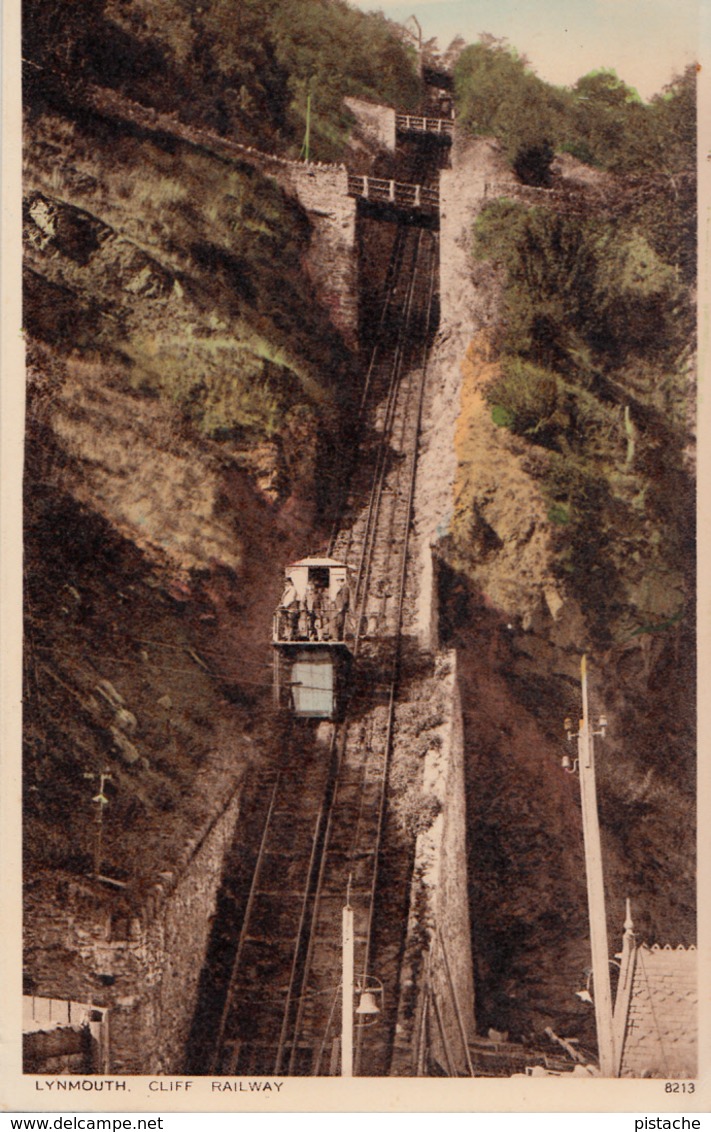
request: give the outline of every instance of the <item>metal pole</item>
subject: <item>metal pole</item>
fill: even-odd
[[[277,708],[280,706],[281,694],[281,678],[280,651],[277,647],[274,651],[273,691],[273,699],[274,707]]]
[[[586,868],[596,1024],[600,1070],[603,1077],[615,1076],[614,1043],[612,1020],[612,1008],[602,854],[596,795],[593,734],[589,719],[586,656],[581,660],[581,678],[583,715],[578,736],[578,746],[581,801]]]
[[[94,874],[96,878],[101,875],[102,857],[102,835],[103,813],[103,805],[99,804],[97,809],[96,820],[95,852],[94,863]]]
[[[433,990],[432,992],[432,999],[444,1050],[447,1067],[447,1076],[452,1077],[457,1076],[455,1069],[447,1035],[444,1025],[439,998]]]
[[[341,1043],[341,1077],[353,1077],[353,1007],[354,985],[354,949],[353,910],[348,902],[343,908],[342,929],[342,1020]]]
[[[305,153],[304,154],[305,161],[308,163],[310,159],[310,135],[311,113],[311,91],[309,91],[307,99],[306,130],[304,146]]]

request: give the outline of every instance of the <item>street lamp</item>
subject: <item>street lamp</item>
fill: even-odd
[[[591,991],[591,986],[594,974],[592,968],[586,968],[585,972],[586,976],[586,984],[585,988],[575,992],[575,996],[583,1002],[592,1005],[594,1001]],[[609,965],[620,969],[620,963],[613,959],[609,959]]]
[[[614,1042],[603,868],[599,822],[597,809],[593,737],[597,735],[604,737],[608,722],[604,715],[599,716],[597,731],[591,723],[588,709],[587,658],[583,655],[581,662],[582,717],[577,734],[572,733],[572,720],[566,719],[564,724],[568,740],[577,739],[578,758],[572,763],[567,754],[562,761],[563,768],[570,773],[579,772],[589,915],[592,967],[596,990],[594,1002],[601,1076],[615,1076]]]
[[[378,1015],[382,1012],[383,1006],[384,988],[382,983],[376,976],[366,975],[360,984],[355,987],[355,994],[360,998],[354,1014],[360,1019],[359,1024],[361,1028],[366,1026],[375,1024]]]
[[[382,1009],[384,990],[382,982],[374,976],[364,974],[356,987],[354,977],[354,922],[353,909],[350,904],[350,877],[342,918],[342,1016],[341,1039],[341,1077],[353,1077],[353,1039],[354,1015],[358,1017],[361,1026],[373,1025]],[[358,1006],[354,1009],[355,994],[359,996]]]

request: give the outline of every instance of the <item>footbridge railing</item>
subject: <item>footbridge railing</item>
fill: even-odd
[[[396,130],[401,133],[429,134],[449,139],[452,137],[454,124],[452,119],[427,117],[402,114],[396,114]]]
[[[398,182],[390,180],[348,174],[348,195],[375,203],[390,204],[398,208],[433,213],[439,210],[439,188]]]

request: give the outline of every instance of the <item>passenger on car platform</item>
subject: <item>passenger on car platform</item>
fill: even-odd
[[[286,580],[285,588],[280,602],[279,637],[285,636],[289,640],[293,640],[296,632],[300,605],[297,594],[292,578],[288,576]]]
[[[311,616],[305,603],[299,603],[297,637],[300,640],[306,640],[310,639],[311,631]]]
[[[313,640],[322,640],[323,624],[324,602],[325,596],[324,587],[320,584],[316,582],[313,583],[309,582],[306,589],[306,607],[310,616],[309,637]]]
[[[326,641],[333,639],[335,635],[334,614],[335,616],[335,604],[328,595],[325,590],[321,600],[321,608],[318,629],[318,639]]]
[[[350,592],[347,583],[343,582],[336,594],[334,605],[335,605],[335,612],[333,618],[333,628],[332,632],[335,639],[342,640],[344,636],[345,622],[346,614],[349,608],[350,602]]]

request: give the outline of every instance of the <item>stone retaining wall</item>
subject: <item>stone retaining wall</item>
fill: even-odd
[[[348,195],[348,175],[344,166],[317,166],[300,163],[265,165],[265,172],[274,177],[284,190],[295,197],[306,211],[312,224],[312,236],[305,265],[320,302],[329,312],[331,320],[352,349],[357,349],[358,313],[359,306],[358,289],[359,285],[356,237],[356,201]]]
[[[26,969],[33,994],[88,1001],[111,1012],[109,1064],[105,1072],[133,1074],[174,1074],[184,1072],[183,1060],[193,1017],[225,855],[230,847],[240,810],[241,788],[236,789],[222,810],[187,847],[174,873],[166,873],[140,903],[122,891],[110,892],[101,882],[51,873],[29,884],[25,898]]]
[[[411,887],[409,920],[401,970],[400,997],[391,1070],[393,1076],[410,1076],[425,1072],[434,1061],[449,1075],[467,1075],[468,1045],[475,1033],[474,992],[467,883],[466,812],[462,710],[457,680],[455,651],[438,654],[435,678],[447,704],[447,715],[438,729],[440,743],[432,743],[425,759],[422,785],[423,795],[435,795],[441,808],[433,823],[417,837]]]

